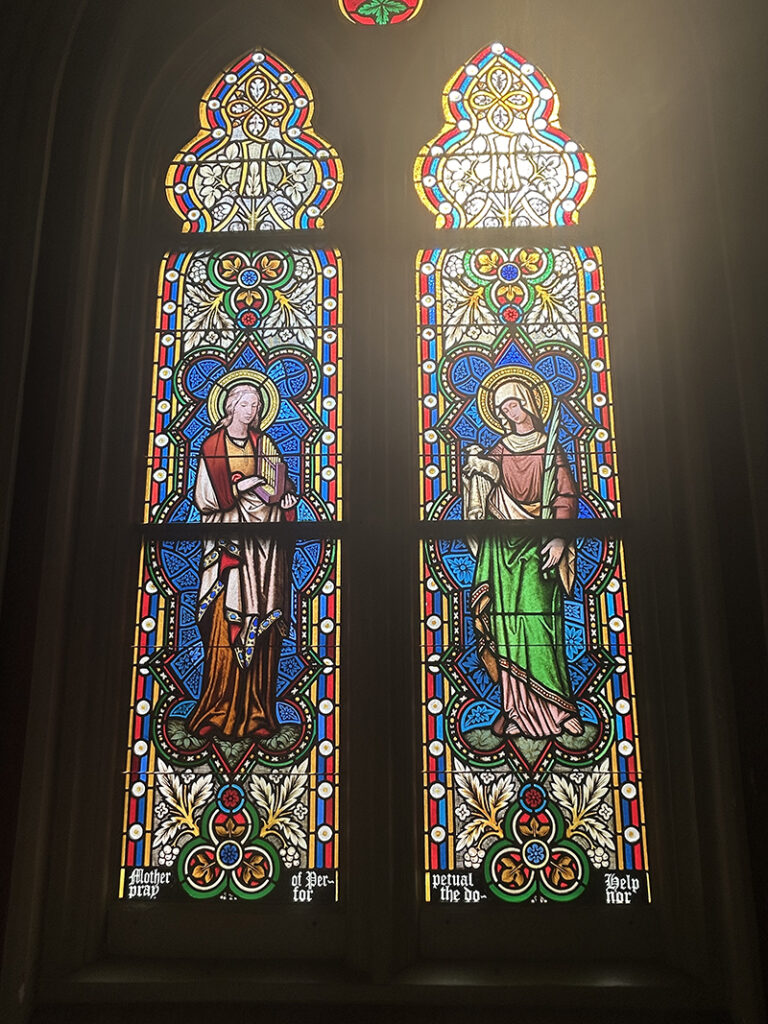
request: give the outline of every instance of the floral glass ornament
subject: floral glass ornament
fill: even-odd
[[[147,452],[144,540],[139,573],[132,692],[125,766],[125,804],[120,895],[128,899],[222,898],[317,903],[336,899],[339,827],[338,778],[340,595],[340,541],[327,535],[322,525],[341,519],[342,263],[337,250],[242,248],[168,252],[160,266]],[[314,530],[298,537],[290,524],[314,524]]]
[[[500,43],[493,43],[477,53],[450,81],[443,92],[444,125],[439,134],[422,148],[414,166],[414,184],[423,204],[435,212],[437,228],[550,226],[576,224],[580,207],[589,199],[597,179],[592,158],[561,129],[558,116],[559,100],[552,82],[534,65]]]
[[[326,210],[337,200],[343,180],[342,164],[335,150],[312,130],[314,99],[308,84],[280,59],[265,51],[256,51],[243,56],[215,80],[203,96],[200,106],[200,130],[173,160],[166,176],[166,192],[170,205],[184,221],[183,231],[249,231],[263,229],[322,229]]]
[[[412,20],[420,11],[424,0],[339,0],[339,7],[343,15],[349,20],[359,24],[368,25],[388,25]]]
[[[638,905],[651,899],[615,436],[602,255],[595,245],[534,246],[512,233],[481,239],[476,248],[429,248],[417,256],[420,516],[441,527],[421,542],[422,772],[425,899],[439,903],[562,903]],[[596,183],[593,159],[559,127],[557,97],[549,78],[513,51],[496,42],[475,55],[450,81],[443,95],[443,131],[422,149],[415,167],[415,188],[442,228],[554,227],[573,224]]]

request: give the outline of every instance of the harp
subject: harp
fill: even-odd
[[[285,494],[287,482],[285,465],[277,448],[268,436],[262,434],[259,439],[256,462],[256,475],[263,478],[264,483],[255,488],[255,492],[261,500],[267,504],[274,504],[280,501]]]

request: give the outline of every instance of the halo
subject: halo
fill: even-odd
[[[533,370],[518,366],[507,366],[497,368],[487,375],[479,386],[477,398],[479,413],[483,421],[491,430],[502,435],[508,432],[508,428],[496,416],[494,405],[494,395],[499,386],[508,382],[516,382],[524,384],[532,390],[538,406],[537,411],[542,421],[546,422],[551,414],[553,402],[551,390],[542,377]]]
[[[252,369],[243,369],[226,373],[212,385],[207,402],[207,408],[211,424],[214,428],[224,416],[224,407],[227,394],[232,387],[238,384],[248,383],[255,387],[261,394],[263,406],[259,420],[259,427],[263,430],[267,429],[277,417],[280,405],[280,395],[274,382],[263,373]]]

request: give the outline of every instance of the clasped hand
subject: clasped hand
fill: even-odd
[[[560,562],[566,547],[566,541],[561,538],[554,538],[543,546],[541,551],[542,563],[542,569],[547,570],[553,568]]]
[[[247,476],[238,480],[236,484],[237,489],[240,493],[244,493],[257,487],[264,484],[265,482],[264,478],[257,476]]]
[[[248,476],[238,480],[236,486],[239,493],[244,494],[260,486],[265,484],[265,479],[258,476]],[[298,502],[298,498],[295,494],[289,493],[285,493],[280,501],[280,507],[285,510],[293,508]]]

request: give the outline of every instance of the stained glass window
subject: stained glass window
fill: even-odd
[[[479,485],[462,497],[462,484],[468,485],[467,470],[483,456],[468,454],[476,448],[491,452],[503,471],[516,466],[529,475],[530,503],[534,505],[545,477],[548,482],[543,518],[613,518],[620,513],[601,253],[594,246],[545,249],[532,247],[428,250],[420,254],[417,265],[420,342],[420,396],[421,516],[426,520],[481,519]],[[501,439],[507,432],[499,405],[507,394],[526,401],[538,424],[529,446],[505,450]]]
[[[448,902],[479,902],[490,897],[517,903],[537,897],[559,901],[582,897],[605,903],[639,903],[649,898],[646,870],[645,829],[622,544],[617,539],[581,536],[571,539],[556,571],[541,572],[541,555],[552,534],[498,530],[472,538],[424,541],[422,552],[422,658],[424,731],[425,877],[427,899]]]
[[[475,54],[447,85],[443,94],[444,125],[439,134],[422,148],[414,168],[415,187],[424,205],[435,213],[437,228],[549,226],[577,224],[579,209],[591,196],[596,180],[593,159],[561,129],[559,118],[559,100],[553,84],[541,70],[500,43],[494,43]]]
[[[338,0],[339,7],[342,13],[346,18],[359,24],[368,25],[384,25],[395,24],[410,20],[416,16],[421,9],[423,0]]]
[[[299,500],[291,515],[301,523],[341,519],[340,463],[342,366],[341,357],[342,294],[340,254],[334,250],[276,250],[181,251],[167,255],[161,267],[154,369],[155,379],[148,451],[149,468],[144,521],[148,523],[198,522],[202,516],[193,498],[197,467],[207,434],[225,417],[227,397],[238,384],[256,387],[261,401],[260,422],[282,462]],[[226,453],[208,454],[208,465],[226,461]]]
[[[339,671],[341,540],[334,528],[342,513],[342,264],[338,250],[211,245],[207,248],[165,254],[159,272],[130,720],[129,724],[120,896],[129,899],[282,899],[301,903],[334,901],[337,897]],[[340,164],[309,131],[312,99],[306,84],[269,53],[252,53],[235,64],[207,91],[201,110],[210,123],[172,166],[168,178],[170,203],[186,216],[185,230],[321,226],[321,217],[310,204],[329,205],[341,180]],[[314,156],[304,162],[297,150],[314,147]],[[312,160],[332,160],[318,171]]]
[[[509,245],[421,251],[417,260],[420,516],[426,525],[420,553],[425,891],[427,900],[449,903],[586,901],[634,905],[650,900],[643,802],[601,251],[587,245],[547,248],[515,244],[512,231]],[[446,89],[445,106],[453,121],[417,160],[417,183],[422,199],[439,210],[438,226],[510,227],[572,223],[595,183],[592,160],[558,129],[556,96],[549,80],[519,56],[496,43],[477,54]]]
[[[194,539],[149,540],[144,545],[137,604],[136,657],[129,734],[121,896],[133,899],[171,899],[185,893],[198,899],[228,894],[245,899],[263,898],[274,890],[286,900],[335,900],[338,830],[337,783],[339,584],[339,541],[315,538],[292,541],[228,532]],[[248,587],[270,589],[267,599],[253,599]]]
[[[312,126],[314,99],[309,85],[279,58],[263,50],[243,56],[211,84],[200,103],[200,130],[176,156],[167,173],[166,188],[170,205],[184,221],[183,231],[250,231],[258,229],[307,229],[324,227],[324,215],[338,197],[343,179],[342,163],[333,147],[317,135]]]

